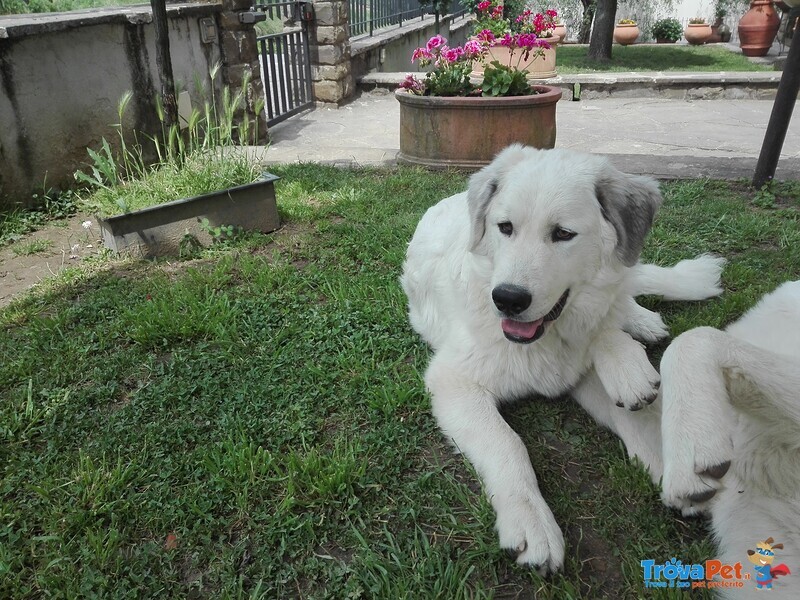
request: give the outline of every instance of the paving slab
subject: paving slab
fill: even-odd
[[[608,155],[614,163],[627,172],[648,174],[663,178],[710,177],[732,179],[752,177],[772,107],[771,100],[738,99],[698,100],[655,98],[619,98],[609,97],[576,101],[562,100],[557,107],[557,147],[575,149]],[[390,91],[378,89],[362,93],[351,102],[339,108],[320,108],[302,113],[270,129],[271,144],[264,156],[264,163],[318,162],[342,165],[393,165],[399,150],[399,105]],[[796,111],[782,150],[776,177],[800,179],[800,112]]]

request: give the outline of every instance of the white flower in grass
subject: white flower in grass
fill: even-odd
[[[82,226],[84,229],[88,229],[92,226],[92,222],[91,220],[87,220],[83,222],[82,221]]]

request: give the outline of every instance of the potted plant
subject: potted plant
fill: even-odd
[[[675,43],[683,36],[683,28],[679,20],[675,18],[665,18],[659,20],[654,23],[651,29],[651,33],[658,43]]]
[[[684,32],[684,36],[691,45],[701,45],[707,42],[712,34],[711,28],[703,18],[697,17],[695,18],[691,18]]]
[[[752,0],[750,8],[741,18],[738,25],[740,44],[743,54],[750,57],[765,56],[771,47],[780,26],[780,19],[771,0]]]
[[[543,13],[535,13],[528,8],[515,15],[506,10],[509,7],[498,3],[498,0],[483,0],[476,5],[476,21],[473,39],[485,44],[488,50],[481,59],[475,62],[473,75],[480,77],[484,66],[494,60],[509,65],[508,45],[499,43],[506,36],[522,34],[531,34],[547,43],[540,46],[540,51],[533,53],[523,62],[517,63],[516,68],[526,72],[529,79],[548,79],[556,76],[556,47],[559,39],[555,34],[557,11],[547,10]],[[489,34],[495,41],[486,43]]]
[[[731,35],[731,31],[727,24],[724,23],[724,19],[728,12],[725,0],[717,0],[715,7],[715,22],[711,26],[712,34],[707,43],[716,43],[721,42],[726,43],[730,41]]]
[[[629,19],[620,19],[614,29],[613,36],[614,41],[621,45],[630,45],[634,43],[640,34],[636,21]]]
[[[556,44],[564,43],[567,35],[567,31],[566,24],[560,19],[556,19],[555,26],[553,30],[553,36],[557,38]]]
[[[112,250],[144,256],[179,255],[185,244],[206,245],[240,230],[273,231],[280,226],[274,187],[277,176],[260,172],[254,157],[233,150],[234,144],[247,144],[259,137],[246,120],[236,126],[233,115],[244,102],[247,78],[245,84],[235,96],[225,90],[221,107],[213,101],[205,103],[204,112],[193,109],[182,132],[177,124],[167,127],[162,123],[162,136],[149,137],[157,155],[155,162],[145,159],[146,152],[135,136],[133,145],[129,146],[119,124],[115,126],[119,140],[119,150],[115,151],[104,137],[100,150],[87,149],[92,161],[88,173],[79,170],[74,177],[90,191],[83,204],[95,214],[106,246]],[[127,91],[118,104],[119,123],[123,122],[124,115],[133,95]]]
[[[504,34],[499,40],[489,31],[484,31],[478,39],[469,40],[464,46],[451,48],[441,36],[433,36],[424,47],[415,50],[411,58],[423,67],[431,67],[423,79],[409,74],[395,95],[400,104],[400,162],[439,168],[453,167],[478,168],[489,163],[500,150],[515,142],[539,148],[551,148],[555,145],[556,128],[555,117],[556,105],[562,94],[561,88],[532,84],[520,66],[548,44],[531,33]],[[510,56],[508,64],[494,59],[486,65],[479,78],[471,78],[474,62],[487,61],[489,47],[506,46]]]

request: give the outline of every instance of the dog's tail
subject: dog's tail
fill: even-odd
[[[707,255],[702,255],[693,259],[682,260],[672,267],[662,267],[650,264],[638,264],[631,269],[628,281],[631,295],[659,295],[668,300],[700,300],[716,296],[722,293],[720,278],[722,270],[726,262],[724,258]]]

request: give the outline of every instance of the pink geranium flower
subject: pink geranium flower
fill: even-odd
[[[427,41],[426,49],[430,52],[434,51],[435,49],[445,45],[447,40],[438,34],[430,38],[428,42]]]

